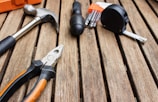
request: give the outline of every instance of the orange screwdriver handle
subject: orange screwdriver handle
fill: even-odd
[[[51,78],[55,77],[55,72],[52,67],[53,66],[45,66],[42,70],[39,78],[35,85],[28,95],[24,98],[23,102],[36,102],[37,98],[38,99],[45,88],[47,84],[47,83]]]
[[[13,95],[15,91],[19,89],[19,87],[23,85],[25,82],[34,77],[40,74],[41,70],[40,69],[41,66],[43,65],[41,61],[34,61],[28,69],[29,70],[25,70],[23,71],[18,75],[7,85],[6,86],[1,92],[0,90],[0,102],[7,102],[9,98]]]

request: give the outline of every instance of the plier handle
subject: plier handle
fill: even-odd
[[[11,81],[8,84],[0,93],[0,102],[7,102],[9,98],[13,95],[16,90],[26,82],[32,78],[36,76],[40,76],[39,77],[37,81],[32,89],[29,93],[23,100],[23,102],[35,102],[38,98],[43,90],[44,90],[46,86],[48,81],[52,78],[55,77],[55,72],[54,68],[57,62],[61,55],[63,49],[63,45],[61,45],[55,48],[51,51],[41,60],[37,60],[33,61],[28,69],[23,71],[18,75]]]

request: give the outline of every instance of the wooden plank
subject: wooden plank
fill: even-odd
[[[97,28],[99,41],[100,45],[101,53],[103,60],[104,68],[106,76],[107,83],[108,85],[110,98],[112,102],[134,102],[135,100],[129,80],[127,74],[126,70],[126,66],[124,65],[122,57],[116,40],[115,35],[111,32],[105,29],[104,30],[102,26],[99,22]],[[106,0],[109,2],[114,2],[114,1]],[[115,0],[115,4],[116,3],[119,2]],[[92,1],[96,2],[95,0]]]
[[[23,70],[29,67],[31,62],[32,56],[34,49],[34,47],[36,40],[38,32],[38,27],[36,27],[32,30],[21,39],[17,42],[12,55],[10,59],[10,61],[7,68],[5,75],[2,82],[1,88],[2,88],[11,80]],[[26,88],[24,84],[19,90],[15,92],[13,96],[9,99],[10,102],[14,102],[14,101],[18,102],[22,102],[20,101],[22,100],[25,93],[25,90]],[[28,15],[24,21],[24,24],[23,25],[27,24],[27,23],[33,19],[32,17],[28,17]],[[15,18],[18,20],[20,19]],[[42,7],[42,4],[41,5]]]
[[[55,102],[79,102],[80,100],[79,79],[79,75],[78,62],[78,55],[77,40],[75,37],[71,36],[70,31],[69,32],[70,27],[69,22],[71,15],[72,4],[74,0],[69,0],[69,2],[65,2],[65,0],[62,0],[61,4],[61,8],[60,25],[59,42],[59,44],[63,44],[64,46],[64,48],[62,56],[59,62],[58,61],[56,77],[55,96]]]
[[[50,51],[54,48],[56,47],[57,37],[57,33],[56,35],[55,27],[51,25],[53,24],[47,23],[42,25],[39,39],[37,47],[36,55],[35,56],[35,60],[37,60],[41,59]],[[51,94],[53,89],[52,88],[53,80],[52,80],[50,81],[49,81],[44,91],[41,95],[41,97],[37,100],[40,102],[51,102],[52,94]],[[48,9],[51,11],[53,11],[58,18],[59,16],[59,11],[60,1],[58,0],[59,1],[51,0],[47,0],[46,7]],[[30,81],[28,92],[30,92],[30,91],[36,82],[37,80],[37,78],[34,78],[36,79]]]
[[[131,1],[122,1],[122,3],[126,3],[124,5],[128,13],[130,21],[132,25],[132,26],[137,34],[140,34],[148,39],[146,43],[143,45],[142,46],[143,49],[148,60],[157,79],[158,79],[158,68],[157,70],[158,65],[157,61],[158,57],[158,47],[156,43],[151,35],[151,34],[146,26],[144,22],[140,16],[137,10],[134,5]],[[132,4],[127,6],[127,4],[130,4],[131,2]],[[134,9],[129,9],[132,7]],[[134,13],[135,15],[132,14]]]
[[[127,60],[128,64],[130,68],[130,71],[136,87],[137,92],[139,97],[138,97],[140,101],[146,102],[150,101],[152,102],[156,102],[158,98],[158,91],[155,83],[149,69],[137,44],[131,43],[130,43],[131,41],[130,40],[128,41],[121,37],[121,42],[122,40],[123,47]],[[146,30],[146,34],[149,34],[148,28],[142,23],[144,23],[140,17],[140,16],[137,11],[132,1],[128,0],[121,0],[121,2],[127,11],[132,24],[136,25],[132,27],[134,28],[134,30],[138,32],[137,28],[138,30],[139,28],[139,32],[141,32],[141,34],[145,33]],[[149,47],[148,45],[150,42],[155,43],[153,39],[152,40],[147,39],[149,40],[145,43],[146,44],[141,46],[144,46]],[[151,35],[147,35],[148,38],[152,36]],[[143,47],[146,52],[146,50],[148,48]],[[152,53],[153,54],[156,56],[157,56],[156,53]],[[152,50],[154,50],[153,48]],[[157,48],[156,50],[158,50]],[[151,56],[151,52],[150,55]],[[134,14],[136,15],[133,15]],[[136,23],[137,22],[139,23]],[[155,46],[156,48],[156,45]]]
[[[0,32],[0,40],[1,40],[8,36],[9,35],[11,35],[16,32],[18,28],[22,18],[23,14],[23,10],[21,8],[20,10],[16,10],[9,13],[6,19],[6,20],[3,25]],[[7,59],[6,59],[8,55],[8,52],[7,52],[1,56],[0,59],[0,71],[2,71],[2,69],[6,63],[7,61]],[[20,19],[17,19],[18,18]]]
[[[79,43],[80,47],[81,65],[81,72],[82,80],[83,94],[83,98],[84,102],[107,102],[107,99],[105,89],[103,75],[101,65],[97,43],[95,34],[94,29],[85,28],[84,33],[80,36],[80,40]],[[89,4],[89,0],[80,0],[80,1],[82,4],[82,13],[84,16],[85,19],[88,7],[87,4]]]
[[[158,30],[157,27],[158,29],[158,18],[154,13],[147,3],[145,2],[147,1],[142,0],[144,1],[138,0],[135,1],[135,2],[141,12],[143,16],[147,22],[149,26],[153,32],[156,38],[157,43],[158,41],[158,32],[157,34]],[[150,11],[150,15],[149,13]]]
[[[1,28],[1,27],[3,24],[6,18],[7,14],[8,13],[3,13],[1,14],[0,15],[0,30]]]
[[[127,102],[127,101],[131,102],[135,100],[134,97],[130,84],[126,71],[126,67],[123,62],[123,60],[121,56],[121,54],[118,47],[117,42],[113,33],[103,29],[102,27],[98,25],[97,29],[99,32],[98,31],[99,40],[101,48],[101,51],[103,59],[103,63],[105,67],[105,71],[109,88],[109,89],[111,100],[112,101],[117,102],[115,101],[123,102]]]
[[[157,7],[158,3],[158,2],[157,2],[154,0],[147,0],[147,1],[151,6],[156,13],[157,17],[158,15],[158,5]]]

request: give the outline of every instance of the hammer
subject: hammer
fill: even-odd
[[[18,31],[12,35],[7,37],[1,41],[0,42],[0,56],[6,52],[7,50],[15,45],[16,41],[24,35],[34,27],[39,24],[49,22],[53,24],[54,25],[55,25],[56,30],[57,34],[59,31],[58,19],[55,14],[47,9],[43,8],[37,8],[37,9],[35,8],[31,5],[25,5],[24,7],[24,11],[26,14],[35,16],[35,18],[30,22],[23,27]]]

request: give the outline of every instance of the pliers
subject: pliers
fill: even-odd
[[[4,102],[8,101],[9,98],[13,95],[15,91],[27,81],[36,76],[40,76],[39,77],[37,81],[32,89],[29,93],[23,100],[23,102],[35,102],[40,96],[41,92],[43,91],[46,86],[47,83],[50,79],[55,77],[55,72],[54,68],[56,64],[62,53],[63,47],[65,46],[61,45],[52,50],[41,60],[36,60],[32,61],[31,65],[30,66],[27,70],[25,70],[22,72],[9,83],[0,93],[0,102]]]

